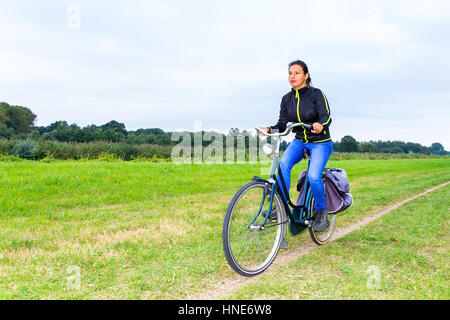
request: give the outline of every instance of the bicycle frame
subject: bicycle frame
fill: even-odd
[[[276,191],[280,194],[285,211],[293,223],[298,226],[308,226],[310,223],[310,210],[309,205],[312,195],[310,191],[310,185],[307,178],[305,181],[305,185],[303,189],[302,201],[300,205],[294,205],[290,199],[289,193],[284,184],[282,176],[280,175],[281,186],[278,184],[276,174],[279,170],[279,150],[281,139],[281,137],[276,137],[277,141],[276,147],[273,153],[273,158],[271,174],[269,180],[254,176],[252,180],[264,182],[266,183],[266,188],[269,184],[271,186],[270,190],[271,194],[268,212],[261,226],[266,228],[266,224],[271,212],[273,203],[273,196]],[[260,206],[258,211],[251,223],[251,227],[261,213],[267,193],[265,189],[265,191],[261,200]],[[309,170],[310,160],[308,156],[308,166],[307,170]],[[305,218],[303,217],[306,209],[306,214]],[[289,199],[285,199],[285,194]],[[283,221],[282,223],[287,223],[287,221]],[[290,207],[292,207],[292,212],[290,208]]]
[[[324,245],[329,241],[335,228],[336,215],[333,216],[332,220],[325,229],[316,230],[313,222],[312,211],[313,199],[311,186],[306,175],[303,190],[298,197],[298,205],[293,204],[280,170],[280,155],[279,150],[281,142],[281,136],[286,136],[293,128],[301,126],[307,129],[311,129],[312,125],[301,123],[288,123],[284,132],[280,133],[272,133],[264,128],[255,128],[260,136],[267,136],[274,137],[277,142],[271,150],[264,145],[265,153],[273,156],[272,167],[270,177],[266,179],[254,176],[251,182],[246,184],[236,192],[228,207],[224,220],[222,238],[224,252],[230,266],[239,274],[250,277],[264,272],[273,261],[281,248],[288,249],[286,238],[287,222],[292,235],[296,235],[307,229],[313,241],[318,245]],[[310,156],[304,151],[302,156],[308,160],[308,172],[311,167]],[[248,224],[248,214],[251,218],[252,223]],[[234,213],[239,217],[233,220]],[[261,199],[257,197],[262,193]],[[254,213],[259,204],[259,209]],[[274,208],[274,197],[276,207]],[[276,213],[276,218],[272,216]]]

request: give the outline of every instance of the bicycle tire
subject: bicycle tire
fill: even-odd
[[[320,246],[328,243],[332,237],[336,228],[336,224],[337,214],[328,214],[327,218],[330,223],[330,224],[327,228],[320,232],[316,232],[314,229],[314,225],[310,226],[308,229],[313,242]],[[310,207],[310,215],[308,216],[312,217],[313,207],[314,203],[314,199],[315,198],[311,197],[310,204],[309,209]]]
[[[277,255],[281,244],[286,235],[286,214],[283,208],[280,195],[276,192],[274,194],[273,209],[276,209],[276,220],[271,225],[264,229],[252,229],[249,227],[259,208],[263,195],[265,198],[263,208],[268,208],[268,204],[270,199],[270,193],[265,194],[265,187],[267,183],[256,181],[252,181],[239,189],[231,200],[224,218],[222,237],[224,253],[229,264],[238,274],[249,277],[255,276],[265,271],[271,264]],[[261,213],[256,220],[254,225],[262,224],[264,217]],[[262,239],[264,242],[264,237],[267,237],[268,246],[258,242]],[[255,205],[248,209],[244,206],[248,203],[255,202]],[[241,251],[246,245],[246,250],[242,255]],[[247,261],[249,255],[251,255],[250,261]],[[258,249],[262,253],[255,253]],[[238,241],[242,238],[242,244]],[[259,194],[259,204],[258,201],[258,192]]]

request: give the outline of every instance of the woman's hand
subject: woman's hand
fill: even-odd
[[[266,132],[269,133],[270,129],[266,127],[259,127],[260,130],[261,128],[261,130]],[[261,137],[265,136],[262,134],[262,133],[257,130],[256,133]]]
[[[321,133],[323,129],[323,125],[322,125],[319,123],[314,123],[313,126],[313,130],[311,130],[312,133],[317,134]]]

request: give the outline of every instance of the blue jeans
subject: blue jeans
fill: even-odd
[[[305,143],[295,138],[289,145],[281,157],[279,165],[280,168],[277,177],[277,182],[281,187],[280,175],[282,175],[289,195],[290,184],[291,180],[291,173],[292,167],[303,159],[302,152],[304,148],[310,150],[311,158],[310,166],[307,177],[311,187],[312,194],[314,198],[314,206],[313,210],[317,211],[326,210],[325,190],[322,178],[322,173],[332,152],[332,144],[331,140],[326,142],[312,143]],[[283,191],[283,195],[287,198]]]

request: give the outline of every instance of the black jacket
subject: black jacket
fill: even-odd
[[[301,122],[311,124],[318,122],[324,127],[321,133],[317,134],[312,133],[311,131],[302,127],[298,127],[293,130],[296,134],[295,138],[307,143],[314,143],[330,141],[331,139],[329,127],[332,122],[328,102],[321,90],[310,86],[306,86],[298,91],[293,89],[282,98],[279,119],[276,125],[268,127],[271,131],[276,129],[280,132],[285,131],[287,122]]]

